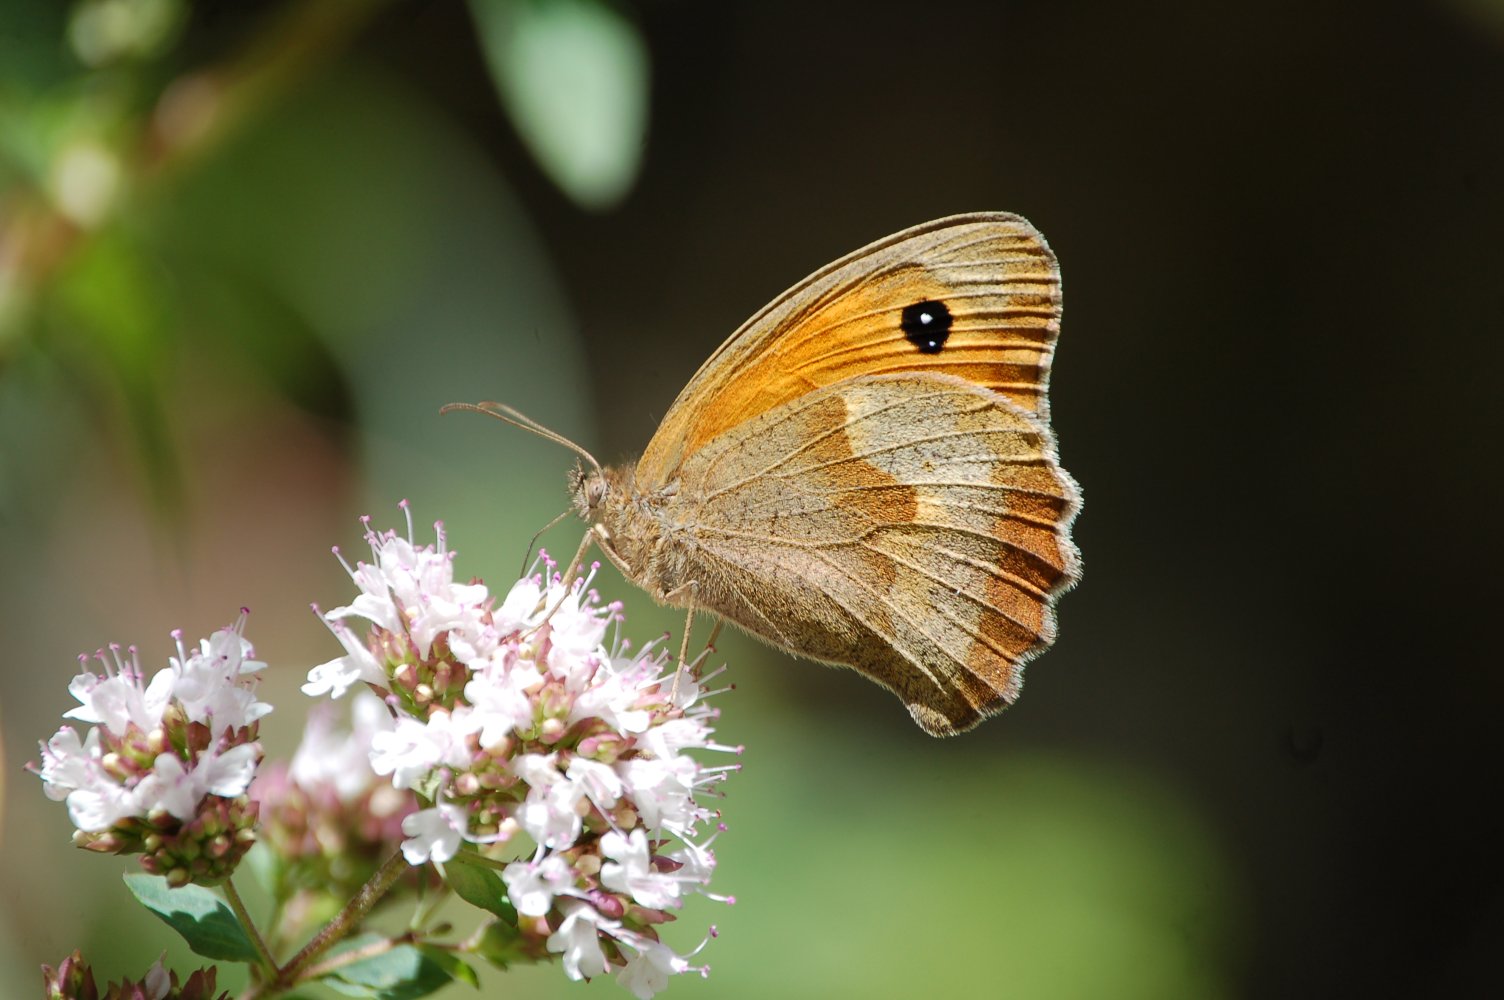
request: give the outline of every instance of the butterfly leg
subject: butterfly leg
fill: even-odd
[[[681,670],[687,666],[687,653],[695,612],[696,611],[692,603],[687,610],[685,623],[678,660],[678,665]]]
[[[686,622],[681,642],[678,664],[681,668],[689,665],[687,654],[696,607],[692,602],[687,609]],[[724,619],[716,617],[713,622],[712,629],[704,647],[705,652],[712,651],[724,624]],[[693,581],[665,594],[661,599],[666,603],[686,591],[697,593],[698,585],[696,581]],[[697,656],[696,663],[702,658]]]
[[[710,635],[707,639],[705,649],[708,651],[714,651],[715,643],[724,624],[724,619],[717,617],[714,622]]]
[[[687,669],[697,678],[706,654],[714,650],[714,645],[724,624],[724,618],[714,617],[712,628],[703,650],[692,663],[688,659],[687,653],[696,609],[692,602],[688,607],[678,660],[678,666],[670,694],[670,701],[676,700],[681,673]],[[698,587],[696,582],[692,581],[684,587],[678,588],[666,596],[676,596],[683,590],[688,589],[697,593]]]
[[[686,667],[689,642],[696,608],[694,598],[698,591],[698,582],[693,580],[655,597],[660,603],[669,604],[687,592],[692,596],[686,607],[686,619],[673,683],[670,694],[670,702],[677,699],[679,679]]]
[[[593,529],[586,532],[579,547],[569,564],[562,579],[563,586],[567,590],[577,575],[586,553],[591,544],[597,540]]]
[[[577,575],[585,554],[589,547],[595,540],[594,531],[587,531],[580,545],[562,577],[563,594],[546,613],[538,623],[523,633],[521,637],[525,638],[537,632],[546,624],[568,598],[572,584]],[[541,601],[539,607],[543,606]]]
[[[574,511],[568,509],[553,519],[536,533],[531,539],[523,560],[522,567],[519,573],[519,577],[526,575],[530,562],[532,552],[541,536]]]

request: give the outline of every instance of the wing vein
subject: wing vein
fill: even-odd
[[[846,421],[804,442],[797,448],[780,457],[769,465],[736,481],[707,492],[703,500],[708,503],[723,494],[740,488],[752,481],[769,474],[775,469],[831,437],[844,432],[856,421]],[[863,414],[855,420],[866,420],[895,408],[926,399],[943,397],[957,392],[957,387],[946,385],[933,392],[892,401]],[[708,483],[714,478],[711,474],[717,464],[731,451],[727,449],[713,457],[708,466],[705,479]],[[766,431],[800,415],[800,410],[793,409],[771,425]],[[991,405],[990,401],[985,401],[978,409]]]
[[[792,473],[777,474],[780,479],[795,475],[801,475],[854,462],[861,462],[878,455],[895,452],[916,444],[931,443],[949,438],[971,437],[977,432],[960,431],[945,433],[873,449],[810,466],[803,467]],[[937,465],[975,464],[1035,465],[1048,463],[1049,457],[1043,453],[1033,456],[1007,458],[983,453],[977,455],[955,456],[939,456],[931,460]],[[782,459],[773,468],[784,463]]]
[[[733,571],[723,574],[723,578],[735,592],[741,603],[758,617],[764,624],[769,633],[777,642],[790,649],[797,648],[797,644],[789,640],[777,623],[758,606],[746,593],[737,582],[737,577],[744,568],[733,560],[727,558],[707,546],[701,546],[701,551],[711,558],[729,567]]]
[[[966,597],[978,606],[992,612],[1009,621],[1025,632],[1039,638],[1041,634],[1032,626],[1020,621],[1004,610],[963,588],[956,589],[954,581],[948,581],[918,564],[893,556],[886,556],[896,563],[905,567],[945,589]],[[1004,655],[1010,663],[1015,662],[1014,657]]]
[[[853,609],[843,597],[830,588],[817,587],[818,590],[864,627],[881,636],[887,644],[915,667],[939,689],[946,690],[947,686],[923,663],[897,642],[897,636],[890,634],[884,635],[872,627],[864,616]],[[961,664],[922,627],[899,609],[894,607],[872,588],[833,563],[823,554],[809,549],[805,546],[797,546],[813,556],[829,569],[866,592],[875,602],[901,617],[905,622],[954,662]],[[709,553],[716,559],[737,569],[745,569],[739,563],[713,552],[709,547],[702,546],[702,551]],[[803,574],[779,562],[780,566],[803,578]],[[768,617],[749,602],[750,607],[766,621]],[[796,645],[783,640],[786,647],[797,649]]]

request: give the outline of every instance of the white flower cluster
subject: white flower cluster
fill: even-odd
[[[218,878],[250,844],[255,812],[242,798],[263,755],[256,737],[257,721],[272,708],[254,697],[255,674],[264,667],[243,635],[244,614],[236,624],[216,632],[189,654],[179,632],[174,632],[179,654],[147,681],[134,646],[123,655],[118,645],[94,654],[104,669],[102,676],[86,669],[70,683],[70,691],[81,704],[63,717],[94,725],[83,738],[72,726],[63,726],[43,747],[39,774],[50,799],[66,800],[70,818],[83,836],[79,843],[97,850],[128,852],[166,840],[166,845],[148,851],[147,867],[166,873],[185,857],[192,861],[195,846],[172,839],[197,837],[221,865],[207,862],[176,870],[176,881]]]
[[[277,863],[264,865],[259,873],[275,898],[289,901],[282,911],[284,941],[299,937],[298,922],[318,918],[328,902],[352,898],[402,843],[402,821],[418,809],[416,796],[373,772],[370,761],[371,740],[377,733],[392,730],[392,714],[378,697],[364,689],[348,701],[352,726],[339,722],[340,710],[333,701],[313,704],[302,739],[290,761],[273,761],[263,766],[248,792],[259,808],[258,836]],[[403,889],[438,880],[432,873],[416,873],[399,883]]]
[[[305,694],[338,696],[362,681],[380,693],[395,715],[395,726],[372,736],[371,765],[399,788],[413,789],[432,805],[405,819],[403,851],[410,863],[447,862],[467,843],[493,859],[516,858],[513,838],[525,834],[535,849],[503,869],[510,899],[523,919],[522,932],[561,957],[570,979],[588,978],[616,968],[619,980],[641,998],[664,988],[669,975],[693,969],[688,960],[659,941],[653,926],[671,919],[688,895],[705,891],[716,861],[701,828],[716,816],[700,799],[734,767],[706,767],[686,750],[738,751],[712,741],[714,710],[706,705],[701,679],[687,669],[673,670],[664,651],[628,654],[619,634],[608,646],[605,635],[621,618],[619,604],[601,605],[586,579],[567,586],[552,567],[518,581],[498,607],[482,583],[456,584],[441,525],[435,545],[415,546],[409,519],[408,538],[367,530],[374,561],[347,568],[362,593],[349,605],[323,614],[346,654],[311,670]],[[357,636],[350,619],[370,621],[369,634]]]
[[[352,727],[348,729],[337,726],[332,703],[321,703],[311,712],[301,740],[292,757],[288,768],[290,781],[304,789],[326,789],[341,802],[353,802],[367,795],[379,779],[370,766],[370,747],[376,734],[390,731],[393,725],[391,714],[379,699],[367,691],[362,691],[351,704]]]

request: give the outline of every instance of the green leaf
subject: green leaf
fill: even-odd
[[[488,66],[503,103],[521,137],[543,169],[566,194],[583,207],[601,209],[617,203],[631,187],[640,167],[648,120],[649,62],[647,47],[634,25],[600,0],[470,0]]]
[[[478,989],[480,985],[479,978],[474,968],[464,961],[451,951],[431,945],[421,944],[416,946],[427,958],[440,966],[455,980],[462,981]]]
[[[498,874],[492,869],[464,861],[462,856],[454,858],[444,866],[445,878],[452,889],[465,901],[492,913],[516,926],[518,917],[516,910],[508,900],[504,883]]]
[[[338,968],[322,980],[333,989],[350,996],[374,998],[378,1000],[412,1000],[429,995],[454,980],[455,975],[416,946],[405,944]],[[337,953],[365,947],[383,940],[379,935],[369,934],[352,938]],[[466,967],[471,977],[475,974]]]
[[[540,960],[536,954],[529,953],[517,926],[501,920],[496,920],[487,924],[476,942],[470,949],[472,953],[484,959],[495,967],[503,970],[519,964],[535,962]]]
[[[123,876],[128,888],[143,905],[156,914],[183,937],[195,953],[213,959],[251,963],[257,961],[257,955],[248,935],[226,903],[208,889],[193,885],[171,889],[163,877],[143,874],[128,874]]]

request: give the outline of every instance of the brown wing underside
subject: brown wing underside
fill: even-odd
[[[672,516],[692,533],[684,570],[700,584],[696,603],[797,654],[853,667],[897,693],[922,727],[936,736],[959,732],[1007,706],[1018,694],[1023,664],[1054,640],[1054,599],[1077,579],[1080,563],[1067,531],[1078,506],[1078,489],[1057,463],[1049,429],[1033,414],[988,389],[942,375],[865,376],[803,395],[718,436],[683,463],[679,503]]]
[[[953,376],[992,389],[1028,412],[1047,417],[1046,381],[1060,319],[1060,283],[1057,262],[1041,235],[1024,218],[1004,213],[984,213],[945,218],[890,236],[822,269],[778,297],[729,338],[702,367],[672,405],[636,468],[636,483],[647,489],[667,483],[688,457],[736,425],[817,389],[860,376],[922,371]],[[925,354],[904,334],[903,309],[925,302],[942,302],[951,316],[943,350]]]

